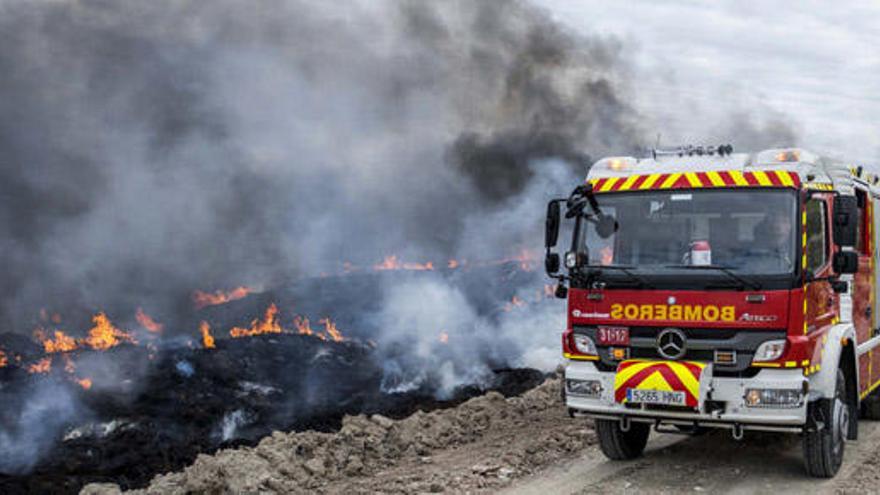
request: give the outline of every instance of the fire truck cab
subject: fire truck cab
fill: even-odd
[[[880,382],[880,332],[877,321],[877,233],[880,225],[874,214],[880,197],[876,179],[859,168],[797,148],[735,154],[729,145],[655,150],[650,158],[614,157],[600,160],[591,167],[587,180],[566,197],[552,200],[548,206],[546,229],[546,270],[558,280],[557,297],[567,298],[567,327],[562,337],[565,403],[571,416],[594,418],[602,450],[610,459],[625,460],[641,455],[652,427],[659,432],[689,432],[711,427],[729,429],[738,441],[751,429],[802,434],[806,471],[814,477],[834,477],[841,465],[846,441],[858,436],[857,419],[878,415],[873,392]],[[570,235],[570,245],[562,255],[554,251],[562,225]]]

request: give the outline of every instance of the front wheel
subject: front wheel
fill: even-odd
[[[808,429],[804,432],[803,443],[806,470],[810,476],[822,478],[830,478],[836,475],[842,464],[845,446],[845,440],[850,427],[849,423],[853,420],[846,396],[846,379],[842,370],[838,368],[834,398],[815,401],[808,406],[808,414],[809,422]]]
[[[596,426],[600,447],[603,453],[611,460],[629,460],[639,457],[645,449],[650,432],[650,425],[646,423],[639,423],[631,422],[629,431],[622,431],[619,420],[612,420],[596,419]]]

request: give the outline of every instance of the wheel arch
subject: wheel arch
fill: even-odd
[[[821,366],[818,372],[810,376],[810,395],[809,400],[827,399],[833,397],[835,387],[838,368],[842,369],[846,377],[848,397],[854,398],[853,404],[857,406],[859,397],[859,379],[857,353],[855,342],[855,331],[852,323],[833,325],[828,331],[823,344],[824,348],[821,352],[822,357]]]

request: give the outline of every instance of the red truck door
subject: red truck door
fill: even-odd
[[[806,261],[806,268],[813,276],[813,280],[808,283],[805,289],[806,305],[806,333],[812,333],[832,325],[837,315],[837,306],[838,296],[834,292],[827,277],[832,274],[831,257],[831,230],[829,222],[832,202],[832,196],[828,194],[813,194],[805,205]]]
[[[866,342],[873,337],[875,326],[874,301],[873,258],[874,241],[872,237],[873,215],[873,209],[869,196],[865,190],[857,188],[856,195],[858,200],[859,230],[855,249],[859,255],[859,271],[853,276],[852,291],[852,320],[856,331],[857,345]],[[865,392],[875,382],[880,378],[880,353],[869,352],[859,356],[860,392]]]

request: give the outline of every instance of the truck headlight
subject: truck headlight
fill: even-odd
[[[573,251],[568,251],[564,257],[564,261],[566,268],[571,269],[575,268],[577,265],[577,253]]]
[[[782,408],[795,408],[800,406],[803,397],[802,390],[798,389],[747,389],[744,400],[747,407]]]
[[[752,362],[764,362],[777,360],[783,355],[785,348],[786,340],[782,339],[780,340],[773,340],[767,341],[759,345]]]
[[[578,353],[586,355],[598,355],[597,350],[595,344],[591,338],[585,335],[579,334],[574,334],[572,339],[576,350]]]
[[[566,379],[566,394],[589,397],[599,397],[603,389],[600,381],[596,380],[586,380]]]

